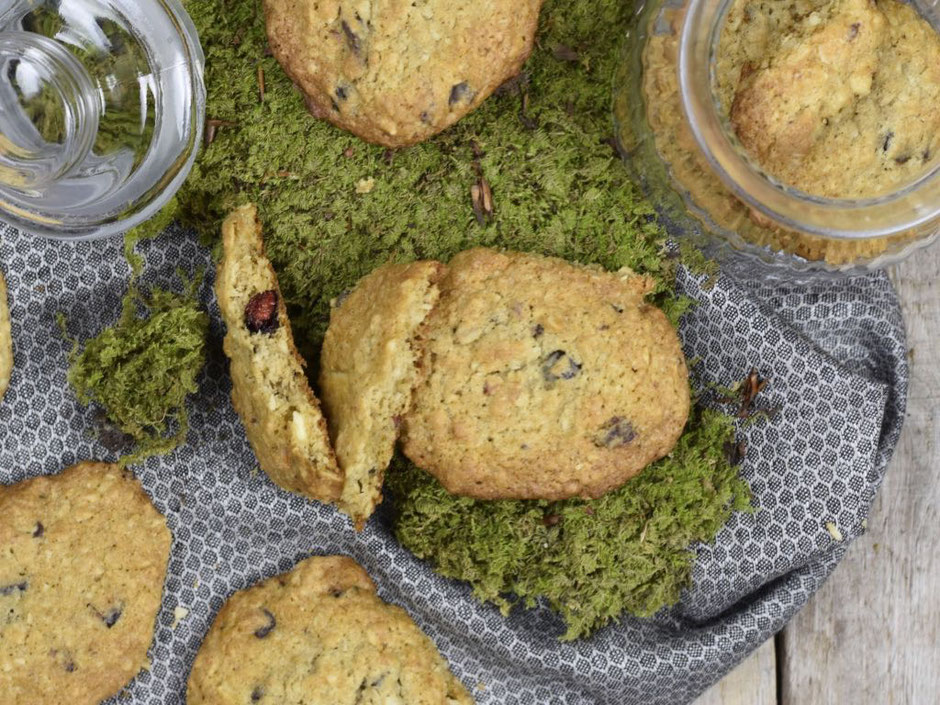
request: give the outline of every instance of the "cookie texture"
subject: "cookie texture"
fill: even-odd
[[[295,346],[286,309],[273,268],[264,253],[261,228],[255,206],[247,205],[234,210],[223,223],[223,257],[218,267],[215,287],[220,308],[227,327],[223,348],[230,361],[233,403],[244,424],[247,436],[261,467],[275,483],[286,489],[320,501],[333,502],[339,498],[343,487],[343,477],[330,444],[325,420],[303,370],[305,363]]]
[[[392,458],[401,417],[410,405],[412,389],[416,381],[419,352],[412,343],[415,332],[437,301],[439,292],[437,283],[446,267],[437,261],[419,261],[408,264],[389,264],[378,268],[358,282],[354,290],[334,300],[321,354],[320,389],[337,458],[345,479],[340,505],[361,526],[380,501],[384,472]]]
[[[232,596],[220,610],[198,653],[188,682],[187,705],[236,705],[296,703],[311,705],[406,703],[410,705],[461,705],[473,702],[428,637],[421,632],[403,609],[382,603],[368,574],[352,559],[342,556],[308,557],[291,570]]]
[[[12,371],[13,359],[11,325],[7,299],[6,283],[1,272],[0,274],[0,400],[1,402],[9,384]]]
[[[771,175],[810,194],[838,198],[871,196],[890,191],[916,179],[940,159],[940,35],[909,5],[893,0],[738,0],[731,8],[717,54],[717,89],[741,143]]]
[[[4,705],[93,705],[121,690],[145,665],[160,605],[171,541],[167,525],[131,473],[111,464],[84,462],[55,476],[40,477],[0,488],[0,688]]]
[[[535,37],[541,0],[475,2],[464,0],[389,0],[379,3],[350,0],[265,0],[264,7],[270,47],[281,66],[303,93],[311,113],[372,142],[395,148],[419,142],[450,126],[481,103],[502,83],[518,73],[531,50]]]
[[[414,463],[434,475],[450,493],[483,499],[596,497],[618,486],[673,448],[685,425],[690,405],[687,368],[675,330],[661,311],[644,300],[653,283],[628,271],[613,273],[534,255],[478,249],[457,254],[440,284],[440,299],[422,327],[423,357],[411,408],[403,421],[403,451]]]

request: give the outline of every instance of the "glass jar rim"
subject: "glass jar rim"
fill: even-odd
[[[712,169],[735,195],[754,210],[786,228],[822,236],[849,240],[885,237],[913,230],[940,217],[940,164],[936,164],[916,180],[890,192],[873,197],[854,199],[815,196],[782,184],[762,171],[731,136],[727,121],[722,115],[712,87],[715,54],[725,18],[734,0],[689,0],[686,20],[683,24],[677,54],[679,89],[683,110],[695,139]]]

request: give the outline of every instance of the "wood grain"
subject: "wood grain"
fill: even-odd
[[[770,639],[722,680],[713,686],[695,701],[693,705],[777,705],[777,687],[774,640]]]
[[[827,584],[785,630],[781,645],[781,705],[869,705],[926,705],[940,702],[940,245],[934,245],[891,271],[904,308],[912,366],[907,416],[902,438],[868,522],[868,534],[857,541]]]

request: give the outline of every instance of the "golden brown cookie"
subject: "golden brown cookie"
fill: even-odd
[[[8,306],[6,285],[2,273],[0,273],[0,401],[2,401],[11,377],[13,362],[11,324]]]
[[[378,3],[349,0],[264,0],[269,45],[282,67],[304,94],[311,113],[368,140],[394,148],[415,143],[438,133],[478,106],[495,88],[519,72],[533,46],[541,0],[474,2],[467,0],[388,0]]]
[[[643,300],[652,283],[627,271],[613,273],[534,255],[478,249],[457,254],[440,284],[440,299],[423,326],[422,378],[413,392],[413,405],[403,422],[403,448],[408,458],[437,477],[449,492],[483,499],[596,497],[618,486],[673,448],[685,425],[690,405],[687,368],[675,329],[660,310]]]
[[[343,476],[337,465],[321,410],[303,370],[304,361],[296,350],[285,306],[273,268],[265,255],[260,225],[255,206],[247,205],[236,209],[223,223],[223,257],[218,267],[215,289],[227,330],[223,348],[230,361],[233,403],[243,422],[247,436],[261,467],[275,483],[286,489],[320,501],[333,502],[339,498],[343,485]]]
[[[432,641],[420,631],[404,610],[381,602],[367,573],[353,560],[343,556],[309,557],[291,570],[233,595],[219,612],[198,653],[188,682],[187,705],[274,705],[287,702],[314,705],[400,703],[412,705],[453,705],[473,703],[468,693],[450,671]]]
[[[716,75],[718,92],[741,143],[771,175],[810,194],[836,198],[867,197],[893,190],[917,178],[940,159],[940,36],[910,5],[894,0],[737,0],[730,10],[717,55]]]
[[[337,458],[346,479],[339,505],[361,526],[380,501],[384,472],[392,458],[401,417],[410,404],[412,389],[416,380],[417,350],[411,345],[414,333],[436,302],[439,293],[436,284],[446,267],[437,261],[420,261],[408,264],[391,264],[380,267],[362,279],[352,291],[334,301],[321,355],[320,389]]]
[[[0,698],[5,705],[94,705],[119,691],[148,663],[147,656],[160,606],[171,541],[167,525],[131,473],[111,464],[84,462],[55,476],[34,478],[11,486],[0,486]]]

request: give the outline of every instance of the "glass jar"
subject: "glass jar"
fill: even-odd
[[[17,228],[40,235],[64,239],[88,239],[122,232],[148,219],[170,199],[188,174],[198,150],[204,118],[203,56],[194,26],[178,0],[0,0],[0,218]]]
[[[782,184],[764,172],[739,144],[715,94],[715,58],[725,17],[734,0],[649,0],[638,9],[629,31],[615,87],[614,114],[618,142],[629,168],[659,210],[671,232],[689,235],[710,254],[721,259],[730,269],[749,274],[793,276],[794,271],[854,273],[895,263],[940,236],[940,161],[911,183],[873,198],[843,199],[813,196]],[[939,28],[937,7],[928,5],[933,0],[914,0],[913,4],[934,29]]]

